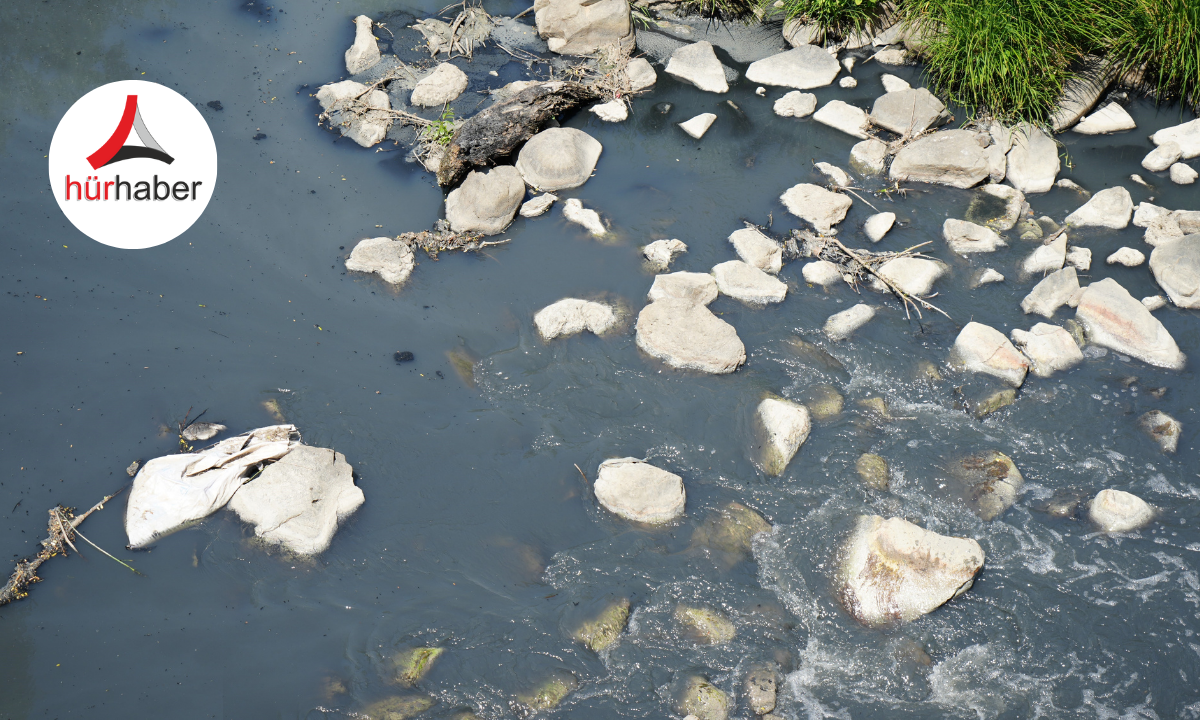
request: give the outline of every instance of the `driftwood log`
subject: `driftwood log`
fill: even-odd
[[[600,98],[601,94],[596,88],[576,82],[566,81],[550,81],[524,89],[511,99],[496,104],[467,119],[456,131],[442,158],[437,174],[439,186],[453,186],[459,183],[469,171],[477,167],[488,167],[514,152],[519,145],[543,129],[556,115]]]

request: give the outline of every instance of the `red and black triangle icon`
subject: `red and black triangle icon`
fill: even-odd
[[[133,158],[149,158],[168,164],[173,163],[174,158],[165,152],[148,131],[138,109],[138,95],[128,95],[123,115],[113,135],[96,151],[87,158],[94,170],[110,164]],[[132,129],[145,146],[124,145]]]

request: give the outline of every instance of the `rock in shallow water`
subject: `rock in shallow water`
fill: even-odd
[[[1161,144],[1154,150],[1147,154],[1141,163],[1142,167],[1152,172],[1158,172],[1165,171],[1182,157],[1182,150],[1178,143],[1170,141]]]
[[[629,113],[627,104],[618,98],[607,102],[595,105],[590,108],[590,112],[594,114],[601,120],[607,122],[622,122],[628,118]]]
[[[1076,271],[1074,267],[1065,267],[1049,275],[1039,282],[1027,296],[1021,302],[1021,310],[1027,314],[1038,314],[1048,318],[1053,316],[1056,310],[1070,301],[1080,289]]]
[[[1013,341],[1032,362],[1032,370],[1038,377],[1049,377],[1056,371],[1068,369],[1083,361],[1083,356],[1078,345],[1069,332],[1060,327],[1039,322],[1028,331],[1014,329],[1011,333]]]
[[[1066,223],[1076,227],[1103,227],[1113,229],[1122,229],[1128,226],[1133,213],[1133,202],[1127,189],[1118,186],[1100,191],[1094,194],[1088,202],[1067,216]]]
[[[1190,185],[1194,183],[1200,175],[1196,170],[1186,164],[1177,162],[1169,167],[1169,176],[1172,182],[1179,185]]]
[[[584,208],[581,201],[575,197],[566,201],[563,206],[563,217],[569,221],[581,225],[594,236],[601,237],[607,234],[608,230],[595,210]]]
[[[912,257],[900,257],[889,261],[878,268],[877,273],[905,293],[912,296],[926,296],[932,291],[934,282],[948,272],[948,266],[938,261]],[[881,284],[872,283],[872,288],[881,293],[888,290]]]
[[[1160,147],[1168,143],[1173,142],[1179,145],[1182,158],[1187,159],[1200,156],[1200,118],[1182,124],[1162,129],[1151,135],[1150,140]]]
[[[1056,271],[1062,268],[1065,262],[1068,237],[1064,232],[1050,242],[1039,246],[1022,262],[1022,271],[1024,275],[1039,275]]]
[[[538,0],[534,3],[535,19],[538,35],[546,40],[550,52],[569,55],[590,55],[607,46],[615,44],[621,48],[632,49],[634,42],[634,30],[629,5],[621,0],[598,0],[594,2],[582,2],[578,0]]]
[[[1136,123],[1125,109],[1115,102],[1111,102],[1099,110],[1084,118],[1071,129],[1075,132],[1087,135],[1107,134],[1131,130],[1136,128]]]
[[[732,233],[728,239],[741,259],[765,272],[776,274],[782,269],[782,248],[779,244],[755,228],[743,228]]]
[[[410,695],[408,696],[393,696],[376,702],[366,707],[363,714],[374,720],[408,720],[430,709],[436,703],[432,698],[421,695]]]
[[[887,490],[889,485],[889,471],[887,461],[879,455],[872,453],[864,453],[856,460],[855,469],[863,483],[869,489],[881,491]]]
[[[549,193],[544,193],[524,202],[520,208],[519,213],[522,217],[529,218],[537,217],[547,212],[554,202],[558,199],[556,195]]]
[[[974,223],[984,225],[996,231],[1006,231],[1012,229],[1019,219],[1026,204],[1023,193],[1007,185],[999,184],[986,184],[980,187],[967,210],[966,219]]]
[[[719,551],[728,555],[744,557],[751,554],[753,538],[759,534],[773,531],[771,524],[755,511],[737,502],[732,502],[708,517],[693,535],[693,542]]]
[[[717,93],[725,93],[729,89],[723,66],[717,58],[712,44],[706,41],[701,41],[678,49],[673,52],[666,67],[667,73],[692,84],[701,90]]]
[[[811,430],[811,424],[808,411],[803,405],[785,399],[768,397],[758,405],[757,416],[765,432],[764,453],[764,470],[768,475],[775,476],[783,472],[787,465],[807,438]]]
[[[847,338],[873,318],[876,312],[874,308],[864,303],[860,303],[846,310],[830,316],[824,324],[823,330],[830,339],[836,341]]]
[[[680,698],[677,709],[680,714],[699,720],[727,720],[731,703],[727,695],[721,690],[704,678],[699,676],[693,676],[687,681]]]
[[[758,715],[764,715],[772,711],[776,704],[776,681],[777,669],[774,663],[757,663],[752,665],[746,676],[745,683],[746,699],[752,711]]]
[[[787,285],[778,279],[743,261],[738,260],[724,262],[713,267],[713,273],[719,292],[746,303],[754,305],[763,305],[782,302],[787,292]]]
[[[602,145],[588,134],[574,128],[557,127],[544,130],[531,137],[521,149],[515,166],[526,183],[539,190],[551,192],[581,186],[591,175],[602,151]]]
[[[671,262],[676,256],[687,251],[687,245],[678,239],[660,239],[647,244],[643,249],[643,254],[650,266],[655,270],[660,272],[668,269]]]
[[[749,64],[745,77],[751,82],[767,85],[790,87],[802,90],[827,86],[832,82],[840,70],[839,64],[835,58],[821,48],[809,45],[804,45]]]
[[[887,154],[887,145],[876,138],[870,138],[854,145],[851,149],[849,162],[852,169],[864,175],[882,175],[885,169]]]
[[[382,141],[391,125],[391,120],[386,111],[390,110],[390,101],[387,94],[380,90],[367,91],[367,86],[349,80],[320,86],[315,96],[322,108],[330,116],[330,125],[336,125],[342,134],[363,147],[370,147]],[[363,114],[351,113],[344,110],[357,97],[370,109]]]
[[[392,671],[392,677],[396,683],[409,687],[413,686],[427,674],[440,655],[444,653],[444,648],[434,647],[419,647],[404,650],[398,653],[391,659]]]
[[[418,82],[413,91],[410,100],[413,105],[424,107],[434,107],[443,105],[456,99],[467,88],[468,78],[462,70],[450,63],[440,63],[433,71]]]
[[[680,272],[657,275],[648,293],[648,298],[652,303],[668,298],[682,299],[696,304],[707,305],[717,298],[718,292],[718,287],[713,275],[706,273]]]
[[[1061,167],[1057,146],[1052,138],[1039,128],[1025,127],[1014,131],[1013,144],[1007,155],[1007,166],[1006,179],[1015,187],[1025,193],[1042,193],[1050,190]]]
[[[732,622],[722,614],[709,608],[685,605],[681,604],[676,607],[674,614],[676,620],[681,626],[685,634],[694,641],[702,644],[721,645],[726,644],[734,638],[736,630]]]
[[[668,522],[682,515],[685,507],[686,495],[682,480],[679,476],[635,458],[613,458],[600,463],[594,489],[598,502],[608,510],[628,520],[649,524],[660,524]]]
[[[966,458],[960,462],[962,476],[968,487],[970,501],[974,509],[982,520],[989,521],[998,517],[1013,505],[1023,485],[1023,477],[1009,457],[998,451],[990,450],[980,454]]]
[[[787,93],[774,102],[773,110],[776,115],[783,117],[791,117],[802,118],[810,115],[816,110],[817,100],[815,95],[794,90]]]
[[[514,218],[525,196],[525,186],[517,169],[511,166],[496,166],[486,172],[470,171],[461,185],[449,193],[445,202],[446,217],[455,233],[478,232],[487,235],[494,235],[504,231]]]
[[[843,559],[838,578],[840,599],[849,613],[865,625],[876,627],[911,621],[931,611],[970,588],[976,573],[984,566],[984,552],[975,540],[944,536],[925,530],[902,519],[863,515],[859,517],[855,528],[845,545]]]
[[[1164,453],[1174,453],[1177,449],[1182,427],[1181,423],[1162,411],[1155,410],[1143,414],[1139,419],[1139,425],[1159,446]]]
[[[183,429],[181,435],[185,441],[192,442],[208,440],[227,429],[225,425],[215,423],[199,422],[194,422]]]
[[[871,123],[902,136],[914,137],[947,121],[950,117],[941,101],[925,88],[917,88],[886,93],[875,100],[870,116]]]
[[[1134,267],[1139,266],[1145,262],[1145,258],[1144,254],[1137,250],[1127,247],[1121,247],[1106,258],[1106,263],[1110,265],[1118,264],[1127,267]]]
[[[703,137],[716,119],[716,115],[712,113],[703,113],[679,124],[679,127],[687,134],[693,138],[698,140]]]
[[[364,72],[378,63],[381,57],[376,40],[372,34],[372,19],[364,15],[359,15],[354,20],[356,28],[355,39],[352,45],[344,54],[345,65],[349,74],[354,75]]]
[[[802,269],[802,276],[805,281],[815,285],[827,286],[843,282],[841,271],[834,263],[823,260],[817,260],[804,265]]]
[[[865,140],[868,136],[867,131],[869,124],[868,116],[864,110],[839,100],[831,100],[813,115],[813,119],[821,123],[857,138]]]
[[[1084,290],[1077,309],[1076,319],[1085,329],[1089,342],[1129,355],[1155,366],[1178,370],[1184,367],[1186,358],[1166,329],[1145,307],[1112,278],[1106,278],[1090,285]]]
[[[1166,292],[1176,306],[1187,309],[1200,309],[1200,234],[1192,234],[1170,242],[1162,243],[1152,251],[1149,266],[1157,282]]]
[[[896,219],[896,214],[889,212],[882,212],[871,216],[865,222],[863,228],[864,233],[873,242],[879,242],[891,229]]]
[[[630,613],[630,601],[624,597],[610,603],[597,615],[581,623],[572,634],[573,638],[595,652],[599,653],[616,643],[627,624]]]
[[[745,347],[733,327],[716,316],[703,305],[684,299],[666,298],[647,305],[638,315],[636,338],[638,347],[648,354],[677,369],[698,371],[715,374],[731,373],[746,361]]]
[[[404,283],[414,269],[415,259],[409,244],[387,237],[363,239],[355,247],[346,261],[347,270],[357,272],[376,273],[386,282],[396,285]]]
[[[1089,504],[1089,517],[1102,531],[1110,533],[1130,532],[1148,524],[1154,517],[1154,509],[1142,499],[1130,493],[1112,488],[1101,490]]]
[[[987,227],[963,220],[948,218],[943,222],[943,236],[951,250],[960,255],[985,252],[992,252],[1001,247],[1006,247],[1006,244],[995,231]]]
[[[656,84],[657,74],[650,62],[645,57],[638,57],[630,60],[626,66],[625,73],[630,85],[631,91],[636,93],[649,88]]]
[[[1005,336],[995,329],[977,322],[969,322],[962,330],[958,336],[951,352],[951,361],[971,372],[987,374],[1001,379],[1017,388],[1022,384],[1029,369],[1029,361],[1012,344]]]
[[[550,340],[558,337],[571,335],[587,330],[599,336],[615,325],[617,317],[612,307],[600,303],[573,298],[565,298],[554,303],[537,312],[534,317],[534,323],[543,339]]]
[[[975,186],[989,176],[991,167],[988,155],[980,144],[977,134],[967,130],[954,129],[933,133],[917,139],[900,150],[893,159],[889,175],[892,180],[943,184],[965,189]]]
[[[813,184],[801,183],[788,189],[780,198],[789,212],[813,225],[818,232],[828,233],[831,228],[842,221],[852,204],[851,199],[843,194],[834,192]]]

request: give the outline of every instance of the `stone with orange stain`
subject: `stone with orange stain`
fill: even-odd
[[[1088,286],[1083,292],[1077,309],[1076,320],[1083,326],[1089,342],[1139,359],[1151,365],[1176,370],[1184,368],[1186,358],[1162,323],[1154,317],[1143,304],[1112,278],[1106,278]]]

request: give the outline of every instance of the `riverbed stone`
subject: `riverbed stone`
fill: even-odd
[[[1131,532],[1148,524],[1155,515],[1154,509],[1147,503],[1136,495],[1123,491],[1109,488],[1100,491],[1090,503],[1088,509],[1090,519],[1103,531],[1109,533]]]
[[[392,696],[376,702],[366,707],[362,714],[374,720],[408,720],[430,709],[435,703],[433,698],[422,695],[407,695],[405,696]]]
[[[594,487],[595,496],[600,504],[614,514],[631,521],[648,524],[661,524],[670,522],[684,513],[686,494],[681,477],[636,458],[610,458],[600,464]]]
[[[297,445],[279,460],[267,466],[258,476],[240,487],[227,506],[244,521],[254,526],[255,535],[271,544],[280,545],[299,555],[318,555],[328,547],[339,525],[363,504],[365,498],[361,489],[354,484],[352,469],[342,454],[329,449]]]
[[[415,258],[411,248],[408,244],[389,237],[363,239],[354,248],[345,263],[347,270],[357,272],[376,273],[386,282],[395,285],[401,285],[407,280],[415,266]]]
[[[782,29],[783,38],[793,47],[799,47],[803,45],[819,45],[824,37],[824,33],[819,24],[806,22],[800,17],[795,17],[784,22]]]
[[[1056,310],[1063,305],[1067,304],[1080,289],[1076,268],[1068,266],[1054,272],[1042,279],[1022,301],[1021,306],[1022,311],[1027,314],[1038,314],[1048,318],[1053,316]]]
[[[802,90],[827,86],[831,84],[841,69],[837,59],[821,48],[811,45],[803,45],[751,63],[746,71],[746,78],[751,82],[766,85],[789,87]]]
[[[1052,132],[1058,133],[1073,125],[1086,113],[1092,109],[1113,79],[1116,73],[1104,59],[1096,55],[1088,55],[1083,58],[1082,66],[1064,83],[1053,113],[1048,121]]]
[[[851,199],[844,194],[831,191],[817,185],[802,182],[790,188],[779,198],[789,212],[812,225],[819,233],[828,233],[833,226],[841,222],[852,205]]]
[[[1071,129],[1075,132],[1087,135],[1108,134],[1136,129],[1136,124],[1130,115],[1122,106],[1115,102],[1111,102],[1100,109],[1085,117]]]
[[[1178,162],[1170,166],[1169,171],[1169,176],[1172,182],[1179,185],[1190,185],[1194,183],[1200,175],[1195,169],[1183,163]]]
[[[1167,300],[1163,295],[1156,295],[1142,298],[1141,301],[1146,308],[1152,312],[1166,306]]]
[[[837,389],[831,385],[822,383],[812,386],[805,391],[805,406],[808,410],[811,418],[818,421],[823,421],[836,417],[844,410],[845,399]]]
[[[645,57],[637,57],[628,61],[625,70],[625,74],[630,86],[631,91],[635,93],[645,90],[655,85],[657,80],[657,74],[650,62]]]
[[[721,690],[706,679],[700,676],[693,676],[686,681],[676,710],[682,715],[698,720],[727,720],[731,703],[727,695]]]
[[[1135,249],[1123,246],[1108,256],[1106,263],[1110,265],[1118,264],[1127,267],[1135,267],[1139,266],[1145,262],[1145,255],[1141,252]]]
[[[812,115],[813,119],[821,123],[860,139],[866,139],[869,122],[868,115],[862,109],[839,100],[831,100]]]
[[[716,119],[716,115],[712,113],[703,113],[679,124],[679,127],[690,136],[695,139],[701,139],[711,126]]]
[[[582,226],[593,236],[600,237],[607,235],[608,231],[596,210],[584,208],[582,202],[577,198],[570,198],[563,205],[563,215],[565,219]]]
[[[547,212],[554,202],[558,199],[556,195],[549,193],[544,193],[533,198],[521,205],[519,213],[522,217],[529,218],[537,217]]]
[[[1052,138],[1039,128],[1026,126],[1014,131],[1013,144],[1007,155],[1007,168],[1006,179],[1015,187],[1025,193],[1043,193],[1050,190],[1061,167],[1057,146]]]
[[[972,507],[982,520],[990,521],[1000,516],[1013,505],[1024,483],[1022,475],[1008,456],[996,450],[988,450],[981,453],[964,458],[959,464],[961,476],[968,488],[969,500]]]
[[[1155,366],[1178,370],[1184,367],[1186,358],[1166,329],[1147,309],[1124,288],[1111,277],[1091,284],[1084,290],[1076,312],[1076,319],[1084,328],[1089,342],[1136,358]]]
[[[363,147],[370,147],[382,141],[391,126],[392,120],[386,111],[390,110],[390,101],[387,94],[381,90],[368,90],[367,86],[350,80],[320,86],[315,96],[322,108],[330,116],[330,124],[338,127],[343,135]],[[348,113],[345,109],[355,98],[359,98],[370,109],[361,114]]]
[[[834,285],[843,281],[841,270],[838,266],[831,262],[824,260],[817,260],[804,265],[801,270],[803,279],[810,284],[825,286]]]
[[[873,318],[876,312],[874,308],[864,303],[860,303],[844,311],[831,315],[826,321],[823,328],[824,333],[832,340],[837,341],[847,338]]]
[[[393,681],[407,687],[411,687],[421,680],[429,672],[436,661],[444,652],[444,648],[434,647],[418,647],[403,649],[391,658]]]
[[[681,627],[685,635],[697,643],[715,645],[723,645],[729,643],[736,634],[736,629],[733,623],[720,612],[706,607],[681,604],[675,608],[674,617]]]
[[[682,272],[674,272],[657,275],[648,293],[648,297],[651,302],[657,302],[666,298],[682,299],[702,305],[709,305],[718,296],[718,288],[714,277],[708,273]]]
[[[753,538],[760,533],[771,532],[772,528],[771,524],[757,512],[737,502],[730,502],[718,511],[709,515],[693,535],[693,542],[722,552],[734,559],[747,556],[752,553]]]
[[[626,598],[618,598],[609,603],[596,615],[580,623],[572,633],[572,638],[599,654],[616,643],[627,625],[630,614],[630,601]]]
[[[1133,204],[1128,190],[1119,186],[1099,191],[1085,204],[1066,217],[1066,224],[1077,227],[1103,227],[1113,229],[1122,229],[1128,226],[1133,213]]]
[[[650,266],[655,270],[659,272],[667,270],[670,264],[677,255],[687,252],[687,245],[678,239],[660,239],[647,244],[643,249],[643,254]]]
[[[775,664],[770,662],[755,663],[749,668],[744,684],[747,702],[753,712],[757,715],[764,715],[771,712],[775,708],[777,689],[777,668]]]
[[[447,62],[437,65],[433,71],[420,80],[412,91],[410,102],[414,105],[422,107],[432,107],[441,106],[458,98],[467,87],[468,83],[467,75],[455,65]]]
[[[847,89],[851,89],[857,87],[857,81],[854,77],[850,76],[843,76],[838,82],[839,87]]]
[[[864,453],[856,460],[855,469],[861,480],[866,487],[873,490],[884,491],[888,489],[889,483],[889,470],[887,462],[884,458],[874,453]]]
[[[987,227],[963,220],[948,218],[943,222],[943,236],[951,250],[960,255],[965,255],[975,253],[992,252],[1001,247],[1007,246],[1003,239],[993,230]]]
[[[712,270],[718,288],[721,293],[752,305],[763,305],[780,302],[785,298],[787,290],[786,284],[750,264],[740,260],[719,263]]]
[[[1083,356],[1078,345],[1069,332],[1060,327],[1044,323],[1038,323],[1028,331],[1017,329],[1012,330],[1011,335],[1013,341],[1031,361],[1033,373],[1040,377],[1049,377],[1055,372],[1068,369],[1083,361]]]
[[[926,88],[917,88],[886,93],[875,100],[869,118],[872,124],[893,132],[904,137],[911,137],[919,135],[931,128],[945,123],[950,117],[943,103]]]
[[[1139,419],[1139,425],[1159,446],[1164,453],[1174,453],[1177,449],[1182,430],[1182,426],[1180,422],[1164,412],[1157,410],[1153,410],[1142,415]]]
[[[854,182],[850,175],[840,168],[830,163],[824,162],[814,163],[814,168],[825,176],[836,187],[841,188],[852,187]]]
[[[968,208],[965,219],[969,221],[989,227],[999,232],[1008,231],[1016,225],[1026,205],[1024,194],[1008,185],[992,183],[983,185],[976,191]]]
[[[347,71],[350,75],[356,75],[364,72],[379,63],[381,56],[376,40],[372,32],[373,20],[365,15],[359,15],[354,19],[355,27],[355,38],[351,47],[345,51],[344,58]]]
[[[765,434],[763,460],[765,473],[772,476],[780,475],[808,437],[811,430],[811,422],[807,408],[803,405],[783,398],[768,397],[761,401],[757,410],[757,416]]]
[[[776,274],[782,269],[782,247],[776,242],[755,228],[743,228],[732,233],[728,239],[741,259],[765,272]]]
[[[975,186],[989,176],[990,170],[989,158],[976,133],[967,130],[951,129],[930,134],[917,139],[900,150],[893,159],[890,170],[890,178],[894,180],[943,184],[965,189]]]
[[[714,374],[731,373],[746,361],[745,347],[732,326],[715,315],[703,305],[689,300],[674,298],[665,298],[647,305],[639,314],[636,326],[636,340],[639,348],[670,366],[682,370],[693,370]]]
[[[877,269],[877,273],[885,278],[903,292],[912,296],[926,296],[932,291],[934,282],[948,272],[949,268],[943,263],[929,259],[910,257],[901,257],[890,260]],[[872,288],[881,292],[887,291],[885,287],[881,287],[873,283]]]
[[[1141,163],[1142,167],[1152,172],[1163,172],[1182,158],[1182,150],[1179,144],[1173,141],[1168,141],[1159,145],[1144,158]]]
[[[666,72],[705,91],[717,93],[724,93],[728,91],[728,85],[723,67],[717,57],[711,43],[704,40],[696,43],[678,48],[672,54],[666,67]]]
[[[1092,254],[1090,249],[1076,246],[1068,248],[1065,258],[1065,264],[1075,268],[1079,272],[1089,272],[1092,260]]]
[[[1200,156],[1200,118],[1188,122],[1162,129],[1150,136],[1150,140],[1160,147],[1166,143],[1173,142],[1179,145],[1182,159],[1189,159]]]
[[[978,287],[987,284],[998,282],[1004,282],[1005,278],[1002,274],[992,268],[986,268],[977,275],[972,283],[973,287]]]
[[[972,321],[967,324],[958,335],[951,352],[951,362],[970,372],[990,375],[998,378],[1018,388],[1023,382],[1030,367],[1029,360],[1017,350],[1003,334],[991,327]]]
[[[600,303],[574,298],[564,298],[538,311],[534,316],[534,323],[541,337],[546,340],[576,334],[586,330],[599,336],[610,329],[616,324],[617,314],[611,306]]]
[[[1156,280],[1176,306],[1187,309],[1200,309],[1200,234],[1192,234],[1173,241],[1161,244],[1152,251],[1149,266]]]
[[[889,212],[882,212],[870,216],[865,222],[863,228],[864,233],[871,241],[876,243],[882,240],[884,236],[888,233],[893,226],[896,219],[895,213]]]
[[[557,707],[572,692],[578,688],[578,680],[572,673],[566,672],[552,675],[528,691],[516,694],[517,700],[531,711],[535,712],[551,710]]]
[[[607,102],[592,106],[589,111],[596,115],[599,119],[605,122],[622,122],[629,118],[628,107],[624,101],[618,99],[614,99]]]
[[[530,186],[543,191],[550,192],[578,187],[590,178],[602,151],[602,145],[588,134],[575,128],[556,127],[541,131],[528,140],[519,152],[515,167]]]
[[[461,185],[449,193],[445,202],[446,217],[455,233],[477,232],[487,235],[494,235],[504,231],[514,218],[525,196],[525,184],[516,168],[505,165],[491,168],[485,172],[471,171]]]
[[[911,89],[911,85],[906,81],[894,75],[887,73],[880,75],[880,80],[884,88],[885,92],[889,93],[898,92]]]
[[[880,175],[884,173],[887,156],[887,145],[877,138],[870,138],[856,144],[851,148],[850,157],[850,167],[861,174],[866,175]]]
[[[1022,274],[1033,276],[1056,271],[1063,267],[1066,257],[1067,235],[1063,233],[1049,243],[1038,246],[1022,263]]]
[[[870,627],[882,627],[912,621],[965,592],[973,584],[974,576],[983,566],[985,555],[978,542],[972,539],[943,536],[896,517],[890,518],[864,515],[859,517],[854,530],[844,546],[838,580],[840,598],[847,611],[860,622]]]
[[[880,50],[873,55],[871,59],[880,64],[894,66],[907,64],[909,60],[909,54],[903,46],[892,46]]]
[[[625,0],[598,0],[591,2],[576,0],[535,0],[533,7],[538,35],[547,41],[548,48],[551,52],[568,55],[590,55],[607,46],[615,44],[624,49],[632,49],[634,45],[634,30],[629,5]]]
[[[810,115],[816,110],[817,99],[814,94],[794,90],[787,93],[775,101],[773,105],[773,110],[776,115],[783,117],[791,117],[802,118]]]

